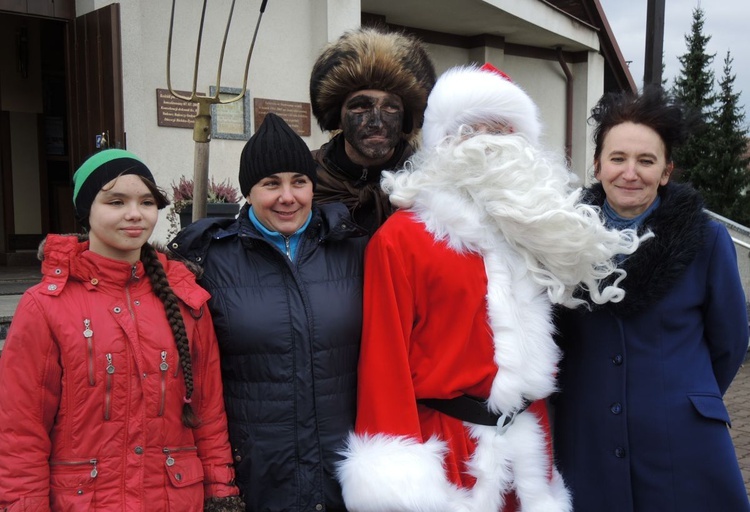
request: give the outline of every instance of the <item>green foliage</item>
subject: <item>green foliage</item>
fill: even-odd
[[[719,107],[715,113],[713,121],[717,135],[716,144],[713,148],[714,165],[719,179],[712,191],[710,202],[716,205],[714,211],[744,225],[750,225],[750,197],[745,193],[750,185],[750,173],[748,169],[750,159],[747,155],[748,143],[748,131],[744,126],[745,114],[739,103],[739,93],[733,92],[736,75],[732,74],[732,58],[729,50],[724,60],[723,74],[719,82],[720,90],[718,96]]]
[[[703,36],[704,16],[702,9],[696,8],[693,12],[693,20],[690,34],[686,35],[687,53],[678,58],[681,64],[681,71],[675,82],[673,95],[686,106],[694,111],[698,118],[698,124],[693,127],[692,134],[684,145],[675,151],[674,160],[682,171],[681,180],[691,183],[702,193],[710,189],[715,177],[711,171],[712,147],[716,137],[711,124],[716,97],[713,91],[714,75],[709,67],[715,56],[706,53],[706,48],[711,36]]]
[[[691,135],[681,147],[676,149],[673,157],[677,167],[682,171],[678,179],[692,184],[702,195],[708,208],[718,214],[745,225],[750,225],[750,203],[745,193],[750,184],[749,160],[743,156],[747,146],[747,132],[743,127],[744,113],[738,102],[739,96],[733,89],[735,77],[731,70],[732,60],[729,51],[724,62],[723,76],[719,82],[720,92],[714,93],[714,72],[709,68],[716,54],[707,54],[707,45],[711,38],[703,34],[704,12],[700,7],[693,10],[693,20],[690,34],[686,35],[687,52],[679,58],[681,70],[673,89],[673,95],[697,116],[697,121],[691,128]]]
[[[675,81],[675,96],[688,105],[697,108],[703,115],[710,115],[717,97],[713,93],[714,76],[713,71],[709,68],[716,54],[706,54],[707,45],[712,37],[703,35],[704,19],[704,11],[700,8],[695,8],[693,12],[693,20],[690,34],[685,36],[688,52],[678,58],[681,64],[681,73]]]

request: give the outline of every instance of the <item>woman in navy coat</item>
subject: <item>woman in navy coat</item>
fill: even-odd
[[[725,228],[706,217],[699,194],[687,186],[670,183],[673,147],[684,139],[686,122],[680,109],[658,87],[639,94],[605,95],[594,110],[595,176],[600,182],[587,191],[585,201],[599,206],[609,227],[637,229],[640,235],[651,231],[655,237],[643,243],[636,253],[619,264],[628,273],[621,285],[627,291],[623,302],[594,307],[590,310],[561,311],[558,317],[560,341],[565,353],[560,372],[560,393],[554,398],[555,414],[554,440],[561,472],[572,493],[575,512],[734,512],[750,510],[748,499],[728,428],[730,420],[722,398],[745,357],[748,346],[748,328],[745,298],[738,273],[734,246]]]
[[[202,267],[200,282],[212,294],[209,304],[219,343],[224,397],[237,483],[246,504],[246,512],[346,512],[341,490],[335,474],[347,436],[355,424],[358,361],[362,322],[363,258],[367,238],[364,230],[352,222],[347,208],[339,202],[317,206],[313,200],[317,169],[306,144],[281,117],[269,112],[240,155],[239,186],[247,201],[237,219],[204,219],[188,226],[169,244],[172,252]]]

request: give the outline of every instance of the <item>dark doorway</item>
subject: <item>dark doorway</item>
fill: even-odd
[[[0,12],[0,33],[4,33],[0,46],[0,264],[19,264],[33,260],[39,242],[49,233],[67,233],[79,231],[72,205],[72,174],[87,156],[104,147],[125,147],[122,89],[122,76],[119,4],[113,4],[74,19],[72,10],[41,16]]]

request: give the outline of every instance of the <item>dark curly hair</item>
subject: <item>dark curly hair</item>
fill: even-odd
[[[640,93],[627,92],[608,93],[603,96],[592,110],[589,122],[595,124],[593,139],[595,146],[594,159],[597,163],[602,153],[604,140],[609,132],[613,127],[626,122],[645,125],[657,132],[664,144],[667,162],[671,161],[673,150],[685,141],[689,134],[689,128],[697,119],[694,115],[659,86],[648,86]]]

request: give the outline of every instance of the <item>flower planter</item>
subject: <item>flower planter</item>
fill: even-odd
[[[240,203],[207,203],[206,208],[207,212],[206,216],[210,218],[232,218],[236,217],[240,209]],[[184,228],[192,223],[192,204],[187,204],[180,210],[179,215],[181,228]]]

